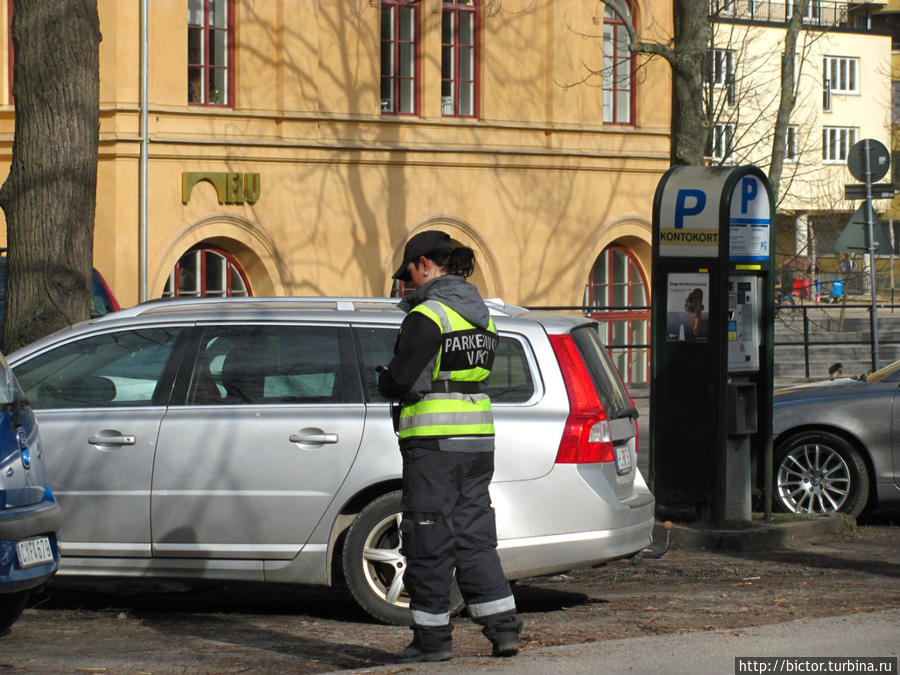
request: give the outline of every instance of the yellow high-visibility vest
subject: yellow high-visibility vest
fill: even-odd
[[[432,374],[433,390],[418,401],[403,407],[400,416],[398,435],[400,439],[420,437],[431,438],[469,436],[494,436],[494,429],[490,398],[477,385],[489,376],[498,340],[492,318],[487,329],[477,327],[447,305],[434,300],[428,300],[416,306],[410,312],[419,312],[436,323],[441,330],[442,340]],[[454,383],[473,383],[471,387]]]

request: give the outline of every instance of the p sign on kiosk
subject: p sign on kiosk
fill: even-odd
[[[774,204],[768,178],[755,166],[731,168],[703,167],[674,167],[661,178],[654,199],[650,453],[650,478],[661,510],[670,512],[673,517],[721,521],[750,520],[752,498],[758,494],[768,504],[772,486],[766,484],[766,462],[771,462],[771,399],[773,364],[774,266],[772,257]],[[752,475],[759,476],[759,484],[750,484]]]

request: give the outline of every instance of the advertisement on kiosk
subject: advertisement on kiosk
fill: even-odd
[[[754,497],[770,505],[771,486],[766,476],[765,462],[771,462],[772,327],[774,314],[774,284],[772,250],[774,204],[767,178],[758,167],[683,167],[672,168],[660,181],[654,200],[653,247],[653,315],[650,442],[650,476],[660,509],[676,517],[726,521],[749,520]]]

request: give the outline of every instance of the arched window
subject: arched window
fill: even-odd
[[[630,41],[625,25],[621,18],[606,5],[604,13],[603,39],[602,96],[603,122],[617,124],[633,124],[634,101],[633,90],[634,61],[629,47]]]
[[[171,271],[163,292],[162,297],[244,297],[252,295],[246,276],[235,258],[225,251],[216,248],[200,246],[190,250],[182,256]]]
[[[591,307],[590,316],[602,322],[601,335],[625,383],[638,383],[647,382],[649,377],[649,347],[637,346],[650,344],[650,318],[648,284],[634,254],[627,248],[614,245],[605,249],[598,257],[593,266],[585,292],[585,305]]]

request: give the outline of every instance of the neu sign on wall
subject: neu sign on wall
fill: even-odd
[[[260,173],[220,172],[182,172],[182,202],[185,204],[189,203],[192,190],[198,182],[207,181],[213,185],[216,191],[217,199],[220,204],[230,204],[255,203],[260,195]]]

